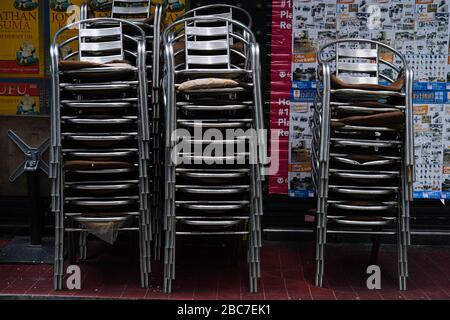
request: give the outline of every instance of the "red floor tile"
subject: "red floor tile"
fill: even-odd
[[[370,290],[365,287],[352,287],[353,290],[357,295],[360,301],[361,300],[380,300],[383,298],[382,297],[379,292],[379,290]]]
[[[27,295],[40,295],[38,296],[44,295],[48,295],[52,293],[53,289],[53,282],[50,280],[39,280],[27,291],[26,292]]]
[[[201,283],[201,284],[197,283],[195,287],[194,294],[194,300],[217,300],[218,296],[218,294],[217,281],[208,281],[210,282]]]
[[[1,294],[17,295],[24,295],[30,288],[39,281],[34,278],[18,278],[7,287],[3,289],[2,288]]]
[[[227,252],[218,250],[202,249],[197,252],[193,247],[187,247],[182,250],[184,255],[177,258],[177,275],[173,283],[173,292],[169,296],[162,291],[163,261],[153,262],[149,289],[140,288],[139,271],[139,263],[135,252],[122,244],[116,247],[94,241],[89,245],[88,261],[80,262],[82,273],[82,290],[73,290],[53,291],[53,265],[0,265],[0,294],[17,295],[84,297],[141,299],[209,299],[250,300],[254,299],[329,300],[412,299],[450,299],[450,253],[450,249],[441,247],[411,247],[409,254],[410,275],[408,281],[408,290],[403,292],[398,291],[397,260],[395,246],[383,246],[377,264],[382,268],[382,290],[368,290],[365,286],[367,275],[364,270],[368,263],[370,248],[366,246],[331,244],[327,246],[325,266],[324,288],[314,287],[315,268],[312,243],[302,243],[297,247],[267,244],[262,249],[261,277],[258,294],[249,293],[248,282],[248,270],[244,253],[239,263],[231,263]]]
[[[263,278],[262,282],[262,286],[264,291],[265,299],[270,300],[285,300],[288,298],[288,294],[286,288],[285,283],[283,278]]]
[[[8,287],[13,285],[14,282],[18,279],[17,276],[18,275],[7,273],[9,274],[4,273],[0,273],[1,274],[0,281],[0,293],[2,293],[2,291]]]
[[[161,288],[149,288],[145,297],[145,299],[155,299],[162,300],[166,300],[170,297],[166,294],[165,294]]]
[[[241,297],[242,300],[265,300],[265,295],[262,289],[260,288],[259,287],[259,292],[255,293],[250,293],[246,287],[245,290],[242,294]]]
[[[125,286],[127,286],[123,284],[121,285],[103,285],[99,291],[98,293],[98,297],[120,297],[122,296],[124,291],[125,291]]]
[[[288,299],[297,300],[312,300],[312,298],[310,290],[309,285],[307,282],[303,281],[296,281],[289,279],[285,279],[285,285],[287,292]]]
[[[142,299],[147,296],[146,295],[148,290],[147,288],[135,287],[131,286],[126,286],[123,292],[122,293],[121,298],[138,299]]]
[[[333,290],[334,292],[334,294],[337,300],[358,300],[359,298],[359,296],[354,292],[350,290],[351,291],[345,291]]]
[[[333,290],[326,288],[321,288],[311,285],[310,284],[310,289],[311,295],[313,300],[336,300],[336,296],[334,294]]]

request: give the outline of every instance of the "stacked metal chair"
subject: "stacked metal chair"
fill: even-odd
[[[132,22],[141,28],[146,33],[146,67],[148,82],[148,99],[151,145],[150,155],[151,199],[151,208],[152,228],[151,232],[155,257],[160,258],[161,236],[161,227],[162,223],[159,212],[162,211],[162,199],[161,195],[162,185],[161,173],[163,164],[160,147],[162,126],[159,115],[161,111],[160,96],[160,85],[161,33],[167,7],[167,0],[163,0],[161,4],[158,3],[154,4],[149,0],[112,0],[101,5],[100,9],[111,12],[111,17],[122,19]],[[94,14],[92,6],[87,2],[81,6],[82,17],[93,17]],[[85,243],[87,234],[88,233],[84,233],[82,242]],[[87,250],[83,250],[84,255]]]
[[[152,233],[154,236],[154,244],[155,256],[159,258],[161,241],[161,222],[157,213],[161,211],[160,192],[160,187],[161,165],[159,143],[160,139],[159,104],[159,83],[160,39],[161,25],[163,14],[163,7],[159,4],[154,4],[155,10],[153,17],[151,13],[152,0],[113,0],[112,3],[111,13],[113,18],[122,18],[133,22],[142,28],[146,34],[147,54],[147,61],[152,63],[147,63],[146,67],[148,76],[149,106],[151,136],[152,140],[151,160],[152,184],[152,197],[151,201],[153,214],[152,215]],[[163,1],[163,6],[167,6],[167,1]]]
[[[324,256],[327,233],[366,234],[378,236],[388,234],[397,236],[398,254],[399,285],[401,290],[405,290],[408,273],[407,262],[407,247],[410,241],[409,222],[409,203],[412,199],[414,172],[412,104],[412,90],[413,74],[404,57],[396,50],[380,42],[360,39],[342,39],[330,43],[321,48],[318,53],[318,80],[313,119],[313,137],[312,148],[313,180],[316,192],[317,203],[316,220],[316,285],[323,286]]]
[[[262,195],[261,189],[262,165],[265,160],[265,144],[260,134],[263,127],[263,117],[261,99],[259,48],[251,31],[245,24],[234,19],[234,10],[243,10],[230,6],[211,6],[194,9],[166,28],[163,35],[165,59],[163,82],[166,133],[165,140],[165,201],[164,224],[165,236],[164,267],[164,291],[168,293],[172,291],[172,281],[175,277],[175,261],[176,239],[181,240],[188,236],[204,236],[206,242],[209,236],[227,235],[246,238],[248,242],[249,287],[251,292],[257,292],[257,281],[260,276],[260,266]],[[232,151],[224,153],[208,152],[214,144]],[[225,133],[228,129],[241,130],[241,136],[229,138]]]
[[[139,235],[141,285],[147,288],[150,269],[151,243],[151,229],[149,171],[150,134],[147,101],[148,96],[146,70],[146,35],[140,27],[128,21],[112,18],[96,18],[78,21],[62,28],[55,34],[51,48],[52,95],[50,173],[52,181],[52,208],[55,214],[55,250],[54,287],[58,290],[62,289],[65,235],[68,234],[68,248],[70,261],[75,259],[75,234],[88,231],[109,242],[114,241],[118,231],[137,231]],[[61,48],[70,43],[76,43],[79,49],[66,55]],[[80,258],[85,257],[85,237],[81,237]],[[77,36],[65,36],[66,32],[72,32],[77,29]]]

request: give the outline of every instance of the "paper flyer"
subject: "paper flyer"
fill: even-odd
[[[413,110],[414,118],[414,138],[415,144],[414,149],[416,173],[416,181],[414,187],[415,195],[427,198],[440,198],[442,179],[443,151],[442,145],[444,114],[444,105],[440,104],[420,104],[414,106]]]
[[[296,197],[310,197],[314,195],[311,177],[311,144],[312,136],[310,131],[313,104],[310,102],[297,102],[291,103],[290,110],[290,122],[289,163],[289,195]]]

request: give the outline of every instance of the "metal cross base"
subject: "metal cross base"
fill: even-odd
[[[49,147],[50,143],[50,138],[47,138],[41,145],[36,148],[31,147],[19,137],[16,133],[9,129],[7,133],[9,138],[14,142],[25,155],[25,159],[16,169],[9,179],[12,183],[25,172],[31,172],[36,171],[40,169],[48,175],[49,171],[49,165],[42,160],[42,156],[46,151]]]

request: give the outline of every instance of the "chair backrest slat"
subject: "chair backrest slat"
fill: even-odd
[[[213,16],[207,16],[212,18],[205,21],[205,16],[201,16],[203,20],[199,21],[193,21],[193,23],[185,23],[184,27],[185,41],[185,56],[186,68],[189,69],[190,65],[203,66],[211,65],[212,66],[225,65],[229,69],[231,65],[230,52],[229,48],[230,44],[229,38],[230,28],[228,22],[220,21],[218,26],[212,26],[207,24],[213,23],[217,23],[217,19]],[[211,53],[208,55],[198,55],[199,51]],[[213,55],[212,51],[215,51]]]
[[[353,63],[341,62],[339,65],[339,71],[343,70],[346,71],[365,72],[377,72],[378,68],[377,64],[373,63],[361,63],[363,62]]]
[[[349,57],[368,58],[375,58],[379,55],[376,49],[356,49],[340,48],[339,51],[339,56],[344,57]]]
[[[177,20],[164,30],[164,42],[172,47],[174,59],[174,67],[177,72],[184,72],[190,70],[219,70],[225,70],[240,69],[248,71],[251,65],[251,58],[249,54],[252,43],[255,43],[255,37],[249,28],[241,22],[223,17],[214,16],[209,14],[207,16],[201,15],[188,17]]]
[[[85,23],[80,25],[79,34],[79,57],[80,61],[86,61],[100,63],[105,63],[117,60],[123,60],[124,58],[123,42],[122,23],[118,23],[118,27],[114,27],[102,28]]]
[[[121,55],[110,55],[112,56],[89,57],[84,57],[82,61],[87,61],[97,63],[106,63],[114,61],[123,60],[123,56]]]
[[[225,50],[229,47],[229,43],[225,40],[213,40],[209,41],[187,41],[186,45],[187,49],[192,50],[198,50],[202,51],[213,50]]]
[[[111,41],[107,42],[93,43],[89,42],[85,43],[80,43],[80,49],[83,51],[99,51],[118,50],[122,48],[122,42],[120,41]]]
[[[227,27],[201,27],[197,26],[195,27],[187,26],[185,30],[186,35],[189,36],[225,36],[227,35],[229,31]]]
[[[188,55],[187,58],[187,62],[188,64],[201,65],[221,65],[228,64],[229,62],[229,56],[227,55],[213,55],[209,56],[197,55]]]
[[[130,16],[134,16],[146,18],[150,17],[151,5],[151,0],[113,0],[111,13],[112,17],[119,17],[123,15]]]
[[[379,62],[378,64],[379,49],[377,44],[370,44],[370,48],[351,47],[343,46],[337,45],[336,52],[336,74],[340,79],[345,80],[347,83],[356,84],[366,83],[375,84],[379,83]]]
[[[392,83],[402,75],[407,66],[407,62],[404,56],[399,52],[390,46],[378,41],[363,39],[339,39],[331,42],[321,47],[317,54],[319,64],[326,63],[338,78],[348,83],[355,84],[379,84],[385,82]]]
[[[119,27],[107,28],[96,28],[98,29],[92,28],[80,28],[79,35],[81,37],[105,37],[110,36],[121,35],[122,33],[122,29],[120,25]]]
[[[359,77],[344,75],[340,75],[339,78],[343,81],[350,84],[378,84],[378,79],[375,77]]]

